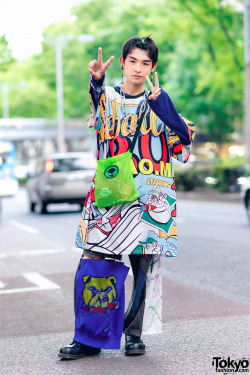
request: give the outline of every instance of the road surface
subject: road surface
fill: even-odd
[[[83,373],[87,375],[98,372],[102,374],[127,374],[212,375],[217,373],[222,367],[228,360],[237,360],[241,369],[250,356],[250,279],[249,275],[250,253],[250,229],[242,202],[235,203],[191,200],[178,200],[178,210],[179,255],[175,258],[162,258],[163,270],[163,331],[161,335],[143,336],[148,350],[145,356],[129,358],[124,356],[124,337],[120,350],[103,350],[100,356],[72,361],[62,361],[57,358],[57,353],[60,347],[71,342],[74,328],[73,299],[73,281],[80,254],[74,245],[74,238],[80,215],[79,206],[57,205],[50,205],[48,215],[29,214],[26,192],[23,188],[15,198],[4,199],[2,203],[2,220],[0,228],[0,374],[37,374],[42,375]],[[126,282],[127,301],[131,289],[132,279],[129,275]],[[212,363],[214,357],[221,357],[216,360]]]

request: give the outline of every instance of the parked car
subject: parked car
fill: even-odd
[[[246,177],[248,178],[245,178],[244,182],[241,186],[241,195],[243,199],[244,204],[246,208],[249,221],[250,224],[250,177]]]
[[[41,213],[46,213],[48,204],[53,203],[66,203],[83,205],[91,183],[96,171],[96,158],[91,152],[84,152],[80,153],[56,153],[51,155],[46,159],[38,161],[33,175],[28,177],[27,186],[29,201],[29,207],[31,212],[34,212],[36,208]]]

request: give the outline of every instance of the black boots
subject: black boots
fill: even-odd
[[[64,359],[77,359],[82,358],[86,356],[91,356],[99,354],[101,351],[101,349],[88,346],[80,343],[76,341],[74,341],[69,345],[61,348],[58,354],[59,358]],[[146,354],[145,345],[140,337],[129,335],[125,335],[125,356],[136,356]]]
[[[145,345],[141,339],[140,337],[127,335],[125,337],[125,355],[128,356],[136,356],[146,354]]]
[[[81,358],[87,356],[92,356],[100,353],[101,349],[96,348],[85,345],[80,343],[76,341],[74,341],[68,346],[62,347],[59,352],[58,357],[64,359],[76,359]]]

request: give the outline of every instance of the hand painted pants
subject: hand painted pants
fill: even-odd
[[[147,274],[152,257],[152,255],[136,255],[129,255],[129,258],[131,265],[134,279],[133,284],[133,288],[130,301],[127,309],[124,316],[124,325],[123,332],[127,335],[131,335],[139,337],[141,336],[142,330],[144,311],[145,306],[146,288],[146,282]],[[105,259],[105,254],[86,250],[82,254],[91,257],[99,256]],[[114,259],[121,260],[121,256],[109,255],[108,258]],[[73,290],[76,290],[75,286]]]

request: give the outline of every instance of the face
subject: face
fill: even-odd
[[[166,199],[162,193],[163,192],[153,192],[149,197],[148,203],[151,205],[157,206],[156,207],[155,211],[157,211],[161,212],[161,208],[165,208],[164,209],[169,206],[167,199]],[[158,209],[160,210],[157,210]]]
[[[122,55],[120,58],[120,62],[124,69],[124,73],[126,77],[126,82],[138,85],[143,84],[146,80],[146,75],[150,76],[150,73],[156,69],[157,63],[152,67],[152,61],[149,57],[147,51],[137,48],[135,48],[129,53],[124,61]]]
[[[151,254],[160,254],[162,252],[163,248],[162,246],[158,245],[158,242],[156,241],[152,243],[148,243],[146,246],[146,253]]]

